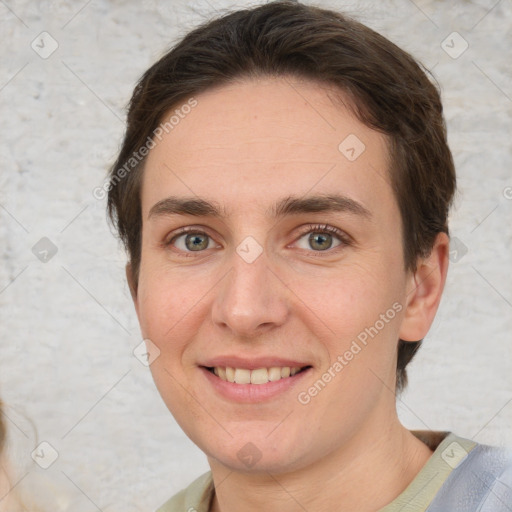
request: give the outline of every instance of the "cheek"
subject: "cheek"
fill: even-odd
[[[199,307],[201,299],[205,292],[198,281],[188,279],[182,276],[171,275],[161,270],[156,272],[142,266],[139,281],[138,301],[139,319],[143,335],[158,345],[161,351],[171,350],[176,353],[186,341],[188,327]]]
[[[393,274],[394,270],[387,266],[371,263],[361,263],[344,266],[340,265],[339,269],[331,269],[327,272],[310,275],[303,273],[300,278],[295,281],[293,287],[294,291],[304,304],[313,310],[317,315],[331,330],[331,334],[340,335],[344,338],[349,334],[355,334],[357,330],[366,327],[369,323],[373,324],[378,319],[380,314],[386,312],[400,296],[399,291],[400,285],[392,281],[397,278]]]
[[[377,374],[385,376],[393,366],[401,316],[403,277],[397,264],[379,257],[374,259],[381,261],[368,261],[339,268],[339,270],[322,276],[318,274],[314,276],[303,275],[296,283],[295,291],[305,305],[316,314],[310,318],[319,327],[310,326],[317,334],[326,333],[319,337],[329,356],[324,372],[341,356],[342,372],[334,371],[340,378],[336,381],[343,387],[359,386],[361,380],[368,381],[370,368]]]

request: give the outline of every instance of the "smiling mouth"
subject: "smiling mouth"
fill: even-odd
[[[297,367],[280,367],[260,368],[251,370],[242,368],[222,367],[204,367],[209,371],[224,381],[239,384],[265,384],[292,377],[312,367],[311,366]]]

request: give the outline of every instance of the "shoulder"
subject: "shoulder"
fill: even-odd
[[[512,510],[512,449],[476,443],[472,449],[458,458],[455,466],[429,507],[427,512],[439,512],[449,510],[455,510],[463,512],[504,512]],[[462,447],[467,439],[454,437],[451,447]]]
[[[187,487],[176,494],[161,506],[156,512],[208,512],[210,502],[214,489],[211,471],[209,471],[195,480]]]

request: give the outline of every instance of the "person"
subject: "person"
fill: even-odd
[[[6,439],[6,431],[5,424],[3,416],[3,405],[0,400],[0,511],[7,510],[7,501],[12,499],[8,495],[11,489],[8,474],[5,465],[4,446]]]
[[[67,492],[57,488],[53,482],[41,473],[34,472],[28,477],[29,471],[20,477],[15,474],[20,472],[21,465],[19,460],[12,456],[12,449],[14,445],[8,435],[7,423],[4,419],[8,417],[5,411],[10,408],[0,398],[0,512],[45,512],[52,511],[67,512],[72,505]],[[25,485],[29,480],[30,484]]]
[[[12,468],[8,461],[5,453],[5,449],[7,442],[7,432],[6,423],[4,420],[4,404],[0,398],[0,512],[20,512],[25,511],[26,499],[22,500],[21,496],[13,486],[12,482]]]
[[[154,380],[166,405],[187,436],[205,453],[211,470],[162,505],[160,512],[304,511],[503,511],[512,509],[512,457],[509,450],[479,444],[449,431],[408,431],[397,418],[396,396],[407,384],[406,369],[433,322],[442,295],[448,268],[449,234],[447,219],[457,182],[438,90],[415,59],[379,34],[342,13],[289,1],[278,1],[225,14],[194,29],[143,74],[130,100],[125,137],[108,179],[108,212],[129,254],[126,272]]]

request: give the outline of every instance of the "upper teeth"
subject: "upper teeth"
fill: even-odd
[[[226,367],[214,367],[214,373],[223,380],[234,383],[243,384],[264,384],[275,381],[294,375],[302,369],[299,367],[279,367],[261,368],[252,370],[246,369]]]

